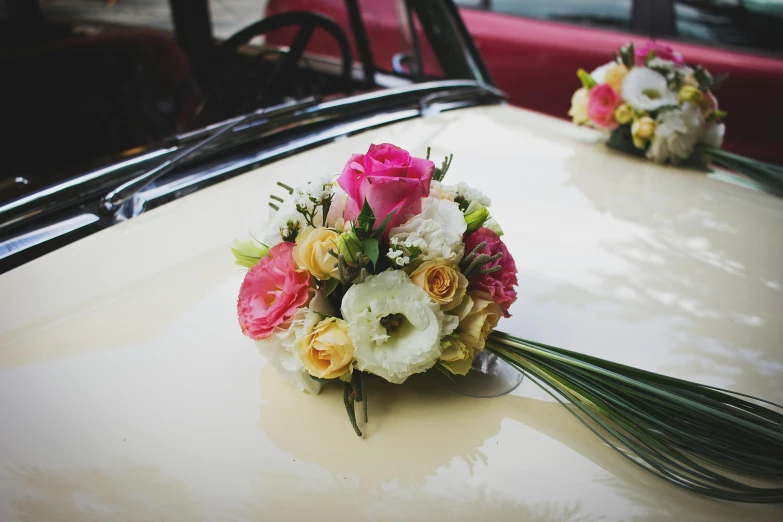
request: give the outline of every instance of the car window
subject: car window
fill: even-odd
[[[544,20],[567,22],[610,29],[630,30],[632,14],[632,0],[549,0],[545,1],[535,0],[458,0],[456,3],[463,7],[476,8],[482,8],[495,12]]]
[[[676,0],[675,5],[676,29],[678,37],[683,40],[715,45],[749,48],[753,50],[783,53],[783,0]]]

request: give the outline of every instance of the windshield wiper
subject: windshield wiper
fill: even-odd
[[[126,202],[142,190],[169,172],[175,167],[198,151],[202,150],[207,145],[215,141],[221,136],[252,120],[262,120],[267,121],[293,112],[311,107],[319,103],[318,99],[314,97],[309,97],[305,99],[287,103],[264,109],[227,121],[221,126],[216,126],[217,130],[202,140],[176,154],[176,155],[153,168],[115,188],[103,197],[99,205],[102,211],[113,215]]]

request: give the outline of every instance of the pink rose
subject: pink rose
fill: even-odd
[[[346,164],[337,182],[348,195],[344,216],[346,220],[354,220],[358,215],[366,199],[376,218],[376,223],[380,224],[391,212],[397,211],[385,231],[406,221],[406,215],[415,214],[421,212],[421,199],[429,195],[431,181],[434,171],[434,162],[425,159],[412,157],[407,151],[391,144],[386,143],[379,145],[371,145],[366,154],[353,154]]]
[[[597,126],[611,130],[615,129],[619,125],[614,116],[614,109],[622,103],[622,99],[610,85],[605,83],[593,87],[589,92],[587,114],[592,123]]]
[[[260,340],[270,335],[275,327],[291,319],[298,308],[305,305],[309,297],[310,275],[306,270],[298,270],[292,256],[294,244],[289,242],[282,242],[270,249],[269,254],[247,272],[240,289],[237,305],[238,318],[243,333],[254,340]]]
[[[635,66],[644,66],[647,58],[651,51],[655,52],[655,57],[661,59],[671,61],[678,65],[684,65],[684,60],[681,54],[677,52],[674,52],[672,48],[666,45],[660,44],[653,41],[646,42],[646,44],[639,48],[635,48]]]
[[[718,108],[718,100],[711,92],[707,92],[704,96],[702,103],[702,107],[705,118],[709,118]]]
[[[482,271],[500,265],[500,270],[484,274],[470,276],[468,290],[477,289],[489,294],[494,302],[501,306],[505,317],[509,317],[508,308],[517,300],[517,294],[514,288],[518,283],[517,278],[517,269],[513,258],[508,250],[496,233],[486,227],[482,227],[476,232],[465,237],[465,253],[472,252],[480,242],[486,242],[485,246],[478,251],[476,255],[485,254],[489,256],[502,252],[503,256],[497,260],[483,266]]]

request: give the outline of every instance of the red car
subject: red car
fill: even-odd
[[[461,15],[497,86],[507,93],[513,104],[566,119],[571,96],[579,84],[575,71],[580,68],[590,70],[609,61],[616,48],[632,40],[641,43],[652,37],[676,48],[689,63],[701,64],[715,75],[728,74],[729,78],[716,93],[722,110],[729,112],[725,148],[758,159],[783,165],[783,104],[777,101],[783,90],[783,8],[756,0],[748,0],[732,7],[729,2],[654,0],[594,0],[588,1],[550,0],[546,2],[515,0],[457,0]],[[420,68],[415,62],[415,48],[426,39],[415,36],[424,29],[414,20],[417,31],[409,36],[407,42],[399,42],[399,12],[390,3],[360,0],[359,4],[368,26],[368,39],[375,55],[378,69],[405,75],[439,76],[439,72],[428,48],[421,49],[422,63]],[[343,0],[270,0],[267,7],[269,14],[291,9],[314,10],[334,16],[339,24],[347,26],[349,21],[341,18]],[[311,50],[332,54],[333,43],[325,37],[321,43],[316,36]],[[271,43],[288,43],[283,35]],[[411,53],[400,53],[401,44],[410,49]]]

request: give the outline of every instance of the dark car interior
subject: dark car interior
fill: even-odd
[[[175,21],[187,26],[179,42],[171,35],[148,29],[87,25],[64,25],[44,19],[36,1],[8,0],[0,19],[0,66],[7,81],[0,83],[0,113],[7,128],[3,169],[0,178],[0,201],[6,201],[56,181],[95,168],[119,156],[129,156],[168,137],[212,124],[261,107],[273,106],[287,100],[314,96],[325,97],[373,88],[371,83],[352,73],[353,51],[345,32],[329,18],[313,13],[295,12],[283,13],[257,21],[218,45],[193,38],[193,27],[200,23],[191,8],[179,13],[175,8],[180,2],[171,2]],[[326,72],[297,66],[315,30],[324,32],[339,48],[342,62]],[[263,51],[243,45],[277,30],[293,36],[288,52]]]

